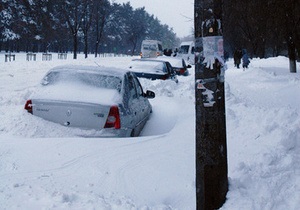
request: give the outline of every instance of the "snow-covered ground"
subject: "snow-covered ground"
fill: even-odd
[[[52,67],[63,64],[96,65],[127,67],[132,57],[106,57],[85,59],[80,54],[78,60],[72,60],[70,54],[68,60],[58,60],[54,55],[52,61],[41,61],[41,55],[37,55],[37,61],[26,61],[26,54],[16,54],[16,61],[4,63],[4,53],[0,58],[0,210],[26,209],[37,210],[43,209],[110,210],[192,210],[196,208],[195,185],[195,136],[194,69],[189,77],[179,77],[179,84],[172,81],[157,81],[141,80],[144,89],[154,90],[157,98],[150,100],[154,112],[139,138],[81,138],[82,134],[88,135],[94,132],[61,126],[30,115],[23,109],[25,102],[34,91],[44,74]],[[300,205],[300,86],[300,73],[290,74],[288,68],[288,59],[283,57],[266,59],[253,59],[248,70],[235,69],[229,60],[226,75],[226,107],[229,180],[230,184],[226,202],[221,210],[279,210],[283,209],[296,210]],[[299,72],[300,66],[298,62],[297,67]]]

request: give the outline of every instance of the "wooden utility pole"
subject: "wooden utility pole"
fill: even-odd
[[[195,92],[196,102],[196,188],[197,210],[211,210],[220,208],[224,204],[228,189],[226,131],[225,114],[224,81],[224,73],[225,69],[223,44],[222,29],[222,0],[195,0],[195,18],[195,74],[196,88]]]

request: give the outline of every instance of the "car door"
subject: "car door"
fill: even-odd
[[[134,78],[135,78],[134,75],[130,74],[127,75],[128,83],[128,88],[127,92],[128,98],[128,107],[130,112],[132,124],[134,129],[140,124],[141,118],[140,114],[141,112],[141,108],[140,101],[138,95]]]
[[[139,134],[143,128],[145,123],[146,123],[152,110],[149,102],[147,97],[144,96],[144,93],[141,85],[139,81],[136,77],[133,77],[137,94],[137,99],[139,114],[138,112],[139,123],[137,127],[136,133]]]
[[[169,62],[166,62],[166,66],[168,74],[169,74],[169,78],[176,82],[177,83],[178,83],[178,79],[177,78],[176,73],[173,68]]]
[[[141,85],[139,81],[135,76],[134,78],[135,84],[137,92],[139,102],[140,106],[141,117],[141,121],[145,121],[145,119],[149,117],[149,115],[152,110],[151,111],[151,106],[148,100],[144,95],[144,93]]]

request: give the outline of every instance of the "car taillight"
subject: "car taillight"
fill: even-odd
[[[185,73],[185,69],[181,68],[180,70],[180,74],[184,74]]]
[[[161,78],[161,80],[166,80],[167,79],[167,75],[163,75]]]
[[[27,101],[24,108],[25,109],[30,113],[32,114],[33,113],[32,108],[32,101],[31,100],[27,100]]]
[[[119,110],[117,106],[112,106],[110,109],[109,114],[107,118],[106,123],[104,127],[105,128],[112,128],[114,127],[116,129],[120,129],[121,127],[120,117]]]

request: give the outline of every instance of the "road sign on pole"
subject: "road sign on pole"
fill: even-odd
[[[225,108],[224,85],[224,73],[226,66],[224,60],[224,55],[222,31],[222,0],[195,0],[195,76],[196,86],[195,90],[196,104],[196,188],[197,210],[211,210],[220,208],[225,201],[228,188],[228,179],[226,133]]]

